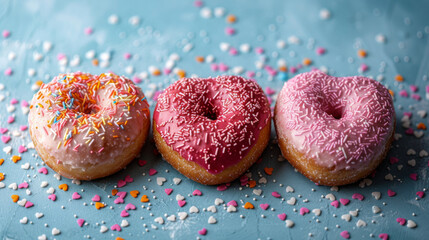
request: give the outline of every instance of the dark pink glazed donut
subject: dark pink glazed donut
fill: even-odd
[[[356,181],[370,174],[380,163],[385,157],[392,141],[395,127],[395,113],[392,98],[387,89],[377,81],[364,77],[330,77],[319,70],[298,75],[286,82],[277,99],[274,120],[280,147],[283,155],[294,167],[314,182],[324,185],[345,185]]]
[[[186,176],[199,183],[212,185],[229,182],[235,179],[245,172],[261,155],[269,140],[271,116],[269,104],[264,92],[256,82],[236,76],[222,76],[214,78],[183,78],[171,85],[159,96],[153,117],[153,131],[156,144],[163,157],[175,168]]]

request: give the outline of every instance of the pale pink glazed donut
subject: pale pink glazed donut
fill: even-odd
[[[82,180],[89,180],[104,177],[120,170],[136,157],[145,141],[150,127],[150,113],[147,101],[139,87],[135,86],[131,80],[109,73],[98,75],[100,76],[77,72],[69,74],[61,74],[53,79],[50,83],[42,85],[40,89],[34,96],[30,108],[29,119],[30,133],[37,152],[47,165],[64,177]]]
[[[393,138],[395,126],[395,113],[392,98],[386,88],[374,80],[364,77],[331,77],[318,70],[298,75],[286,82],[278,97],[275,108],[274,120],[280,147],[283,155],[294,167],[311,180],[318,184],[332,186],[352,183],[372,173],[385,157],[390,147]]]
[[[229,182],[235,179],[245,172],[260,157],[268,142],[270,134],[271,118],[269,103],[263,91],[256,82],[236,76],[223,76],[219,77],[203,79],[199,78],[183,78],[171,85],[159,96],[153,118],[153,126],[154,138],[158,149],[166,161],[183,174],[189,178],[200,183],[211,185]]]

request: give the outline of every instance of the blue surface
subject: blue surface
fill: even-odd
[[[262,196],[257,196],[249,187],[240,187],[237,180],[224,192],[217,191],[216,187],[204,186],[187,179],[153,153],[154,145],[150,139],[138,157],[149,163],[141,168],[137,160],[115,175],[106,178],[77,185],[66,179],[57,180],[52,169],[46,176],[37,172],[43,164],[33,148],[22,154],[22,160],[15,164],[10,160],[11,156],[2,151],[0,157],[6,160],[0,167],[0,172],[5,173],[4,188],[0,189],[0,236],[4,239],[35,239],[43,234],[49,239],[113,239],[118,236],[127,239],[145,238],[210,239],[341,239],[340,232],[348,230],[351,239],[378,238],[380,233],[388,233],[391,239],[413,239],[426,236],[429,232],[426,226],[429,221],[428,197],[418,198],[415,193],[428,187],[428,156],[419,156],[422,150],[429,151],[428,130],[417,130],[416,126],[420,121],[429,126],[428,117],[422,118],[416,112],[429,109],[425,89],[429,72],[429,3],[425,1],[235,1],[205,1],[203,5],[213,12],[215,7],[223,7],[227,13],[222,17],[203,18],[193,1],[128,1],[105,1],[100,6],[94,1],[2,1],[0,9],[0,31],[10,30],[11,36],[1,39],[0,52],[0,83],[6,86],[0,93],[5,98],[0,104],[0,127],[7,128],[12,140],[6,144],[0,141],[0,149],[12,145],[14,155],[18,155],[18,146],[28,144],[31,140],[27,131],[20,131],[19,126],[27,124],[27,116],[21,112],[20,102],[29,101],[34,93],[30,87],[38,80],[48,81],[58,73],[79,70],[98,74],[109,70],[132,77],[148,70],[149,66],[155,66],[162,70],[171,54],[178,53],[180,58],[175,67],[185,70],[188,77],[194,74],[203,77],[225,74],[211,71],[209,63],[197,63],[194,57],[213,55],[216,63],[225,63],[232,69],[237,66],[256,73],[256,79],[264,89],[268,86],[278,91],[285,82],[280,79],[294,76],[290,71],[284,76],[269,77],[266,71],[256,68],[255,63],[265,57],[267,65],[276,68],[278,59],[285,59],[289,67],[296,66],[306,57],[313,61],[312,66],[299,69],[298,73],[308,71],[313,67],[326,67],[331,75],[340,76],[359,75],[358,69],[363,62],[370,67],[363,75],[377,78],[395,93],[395,106],[397,114],[397,131],[402,137],[394,143],[386,161],[378,168],[370,186],[361,189],[358,183],[331,191],[329,187],[317,186],[296,171],[281,157],[272,128],[272,140],[262,157],[262,161],[251,168],[252,179],[258,181],[265,176],[267,183],[258,184],[254,189],[262,189]],[[179,78],[175,74],[156,76],[150,76],[139,84],[148,96],[163,89]],[[115,197],[108,197],[118,181],[128,175],[135,179],[119,191],[140,190],[140,195],[136,200],[128,194],[124,204],[114,204]],[[98,60],[103,52],[111,52],[110,65],[106,68],[95,66],[84,55],[90,50],[95,50]],[[228,213],[223,205],[217,206],[217,213],[202,210],[214,205],[216,197],[228,202],[235,199],[238,203],[237,212]],[[412,112],[411,128],[424,133],[422,137],[407,135],[401,121],[404,112]],[[351,200],[350,204],[335,209],[327,198],[320,197],[329,193]],[[238,32],[232,36],[225,35],[226,14],[234,14],[239,21],[230,25]],[[405,90],[411,95],[409,85],[416,85],[422,100],[399,96],[399,90]],[[33,207],[27,209],[11,201],[13,193],[34,203]],[[239,51],[237,57],[221,51],[219,46],[221,42],[226,42]],[[108,206],[98,211],[91,203],[91,199],[97,193]],[[277,40],[287,41],[292,36],[299,37],[301,44],[288,43],[284,49],[277,49]],[[398,217],[414,220],[418,226],[412,229],[395,222]],[[302,216],[298,213],[301,207],[322,209],[320,217],[312,213]],[[128,218],[119,217],[127,202],[137,205]],[[14,183],[20,184],[25,181],[29,183],[30,196],[25,189],[13,190],[7,187]],[[287,218],[295,222],[295,227],[289,228],[276,216],[286,212]],[[112,225],[121,223],[124,218],[130,223],[119,232],[110,230]],[[59,53],[65,54],[70,62],[62,68],[56,59]],[[7,112],[7,106],[13,97],[20,101],[14,112]],[[359,208],[358,216],[352,216],[350,222],[341,219],[342,215]],[[55,202],[48,200],[47,189],[55,187],[57,198]],[[176,194],[182,194],[188,203],[182,208],[178,207]],[[241,53],[239,48],[242,43],[251,44],[250,53]],[[328,9],[332,16],[324,21],[319,15],[322,9]],[[139,16],[141,21],[137,27],[128,22],[131,16]],[[113,13],[119,17],[119,24],[108,24],[108,19]],[[53,42],[53,49],[45,53],[42,46],[45,41]],[[356,53],[359,48],[368,51],[367,58],[359,58]],[[352,193],[361,193],[366,197],[363,201],[352,199]],[[81,58],[78,66],[69,65],[75,54]],[[141,194],[149,195],[150,205],[139,201]],[[320,56],[315,53],[315,47],[325,47],[327,52]],[[386,43],[379,43],[374,39],[380,33],[386,37]],[[177,212],[189,212],[187,220],[179,220]],[[242,208],[245,202],[252,202],[256,209],[250,210]],[[168,180],[161,187],[156,183],[157,177],[164,177]],[[267,176],[264,172],[265,166],[274,168],[273,175]],[[265,53],[261,56],[254,52],[255,47],[264,47]],[[80,228],[76,222],[79,217],[85,219],[87,224]],[[69,184],[69,190],[65,192],[57,188],[62,183]],[[71,200],[72,192],[80,192],[82,199]],[[293,196],[298,200],[293,207],[285,202]],[[404,83],[395,82],[394,78],[398,73],[404,77]],[[36,61],[32,57],[35,52],[43,54],[43,59]],[[193,47],[191,51],[185,53],[182,48],[190,42]],[[381,200],[373,199],[371,192],[381,192]],[[15,115],[16,121],[10,125],[6,121],[10,115]],[[201,212],[189,214],[190,206],[196,206]],[[164,188],[174,188],[173,193],[168,197],[164,192]],[[372,206],[379,206],[382,212],[375,214],[371,211]],[[366,227],[356,227],[359,218],[367,223]],[[295,193],[285,193],[286,185],[295,188]],[[83,33],[88,26],[95,31],[90,36]],[[389,164],[389,157],[398,157],[399,163]],[[386,196],[388,188],[398,193],[393,197]],[[280,192],[282,198],[278,199],[271,196],[272,191]],[[165,215],[176,215],[176,222],[168,221]],[[163,225],[156,223],[154,219],[161,216],[165,220]],[[132,54],[132,60],[125,60],[122,55],[127,52]],[[265,211],[258,206],[267,202],[271,207]],[[106,233],[99,233],[102,224],[110,228]],[[201,190],[203,196],[191,196],[195,189]],[[418,173],[418,181],[409,178],[409,173]],[[147,176],[151,167],[159,172],[153,176]],[[135,71],[131,74],[125,71],[126,66],[133,66]],[[175,177],[183,179],[179,186],[172,183]],[[217,218],[217,224],[207,223],[210,216]],[[30,68],[37,70],[35,76],[27,76]],[[59,235],[52,236],[53,227],[62,231]],[[10,76],[2,74],[9,67],[14,73]],[[16,53],[16,60],[7,59],[10,52]],[[207,228],[207,235],[201,236],[197,231]],[[393,181],[384,180],[389,172],[394,177]],[[414,167],[406,163],[412,159],[417,160]],[[28,224],[19,223],[24,216],[28,218]],[[42,180],[50,184],[44,188],[40,187]],[[27,171],[20,166],[30,163],[30,167]],[[417,155],[408,155],[410,149],[414,149]],[[40,218],[35,217],[36,211],[45,215]],[[22,136],[13,136],[15,130]],[[150,100],[152,111],[155,102]]]

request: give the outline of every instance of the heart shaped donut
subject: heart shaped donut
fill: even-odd
[[[263,91],[256,82],[236,76],[223,76],[214,78],[183,78],[171,85],[159,96],[153,117],[153,132],[156,145],[165,160],[180,172],[189,178],[203,184],[214,185],[232,181],[244,173],[260,156],[268,143],[270,134],[271,118],[269,103]]]
[[[275,108],[274,120],[280,148],[284,157],[298,170],[308,178],[318,184],[333,186],[350,184],[372,173],[385,157],[393,140],[395,125],[395,113],[392,98],[387,89],[376,81],[365,77],[338,77],[329,76],[319,71],[314,71],[298,75],[286,82],[278,97]]]
[[[129,79],[109,73],[98,75],[77,72],[69,74],[61,74],[53,79],[50,83],[42,85],[39,91],[34,95],[28,119],[31,138],[39,155],[47,165],[64,177],[83,180],[89,180],[104,177],[122,169],[139,154],[140,150],[146,139],[150,126],[150,118],[149,105],[141,90]]]

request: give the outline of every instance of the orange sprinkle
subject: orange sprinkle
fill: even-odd
[[[244,206],[245,209],[254,209],[254,205],[249,202],[246,202]]]
[[[204,62],[204,57],[200,56],[198,56],[195,58],[197,62],[202,63]]]
[[[17,202],[19,200],[19,196],[17,195],[11,195],[12,200],[13,202]]]
[[[419,129],[421,129],[426,130],[427,128],[425,124],[421,122],[417,125],[418,130]]]
[[[21,157],[16,155],[15,155],[11,157],[11,160],[15,163],[16,163],[21,160]]]
[[[403,82],[404,79],[403,76],[398,74],[398,75],[395,76],[395,80],[399,82]]]
[[[130,191],[130,195],[135,198],[137,198],[137,196],[138,196],[140,192],[137,190],[132,190],[134,191]]]
[[[274,168],[266,168],[268,167],[264,168],[265,173],[268,175],[272,175],[273,169]]]
[[[364,50],[363,49],[359,49],[357,53],[358,57],[363,58],[365,58],[367,56],[367,52]]]
[[[394,97],[394,92],[393,91],[389,89],[390,90],[388,90],[391,96]]]
[[[126,240],[120,237],[116,237],[115,240]]]
[[[287,72],[288,69],[287,66],[280,66],[279,69],[279,71],[283,72]]]
[[[254,188],[256,185],[256,181],[254,180],[250,180],[248,183],[250,188]]]
[[[140,201],[143,202],[149,202],[149,199],[147,195],[144,195],[142,196]]]
[[[0,166],[4,163],[4,159],[0,159]]]
[[[93,58],[92,63],[94,66],[98,66],[99,64],[99,63],[98,59],[94,59]]]
[[[227,23],[235,23],[237,20],[236,16],[232,14],[231,14],[227,16],[226,19]]]
[[[5,179],[4,174],[0,172],[0,181],[3,181]]]
[[[40,87],[43,83],[43,81],[42,80],[38,80],[35,82],[35,86],[36,85]]]
[[[180,78],[184,78],[186,76],[186,72],[182,70],[178,70],[177,74],[179,77]]]
[[[68,191],[68,185],[66,184],[62,184],[58,186],[58,188],[64,191]]]
[[[312,60],[308,58],[304,58],[303,61],[303,65],[308,66],[312,64]]]
[[[152,75],[157,76],[158,76],[162,73],[161,72],[159,69],[155,69],[152,73]]]
[[[118,189],[112,189],[111,194],[112,192],[112,196],[116,196],[117,192],[118,194]]]
[[[105,207],[105,205],[104,204],[100,202],[96,202],[95,205],[96,209],[98,209],[98,210]]]

